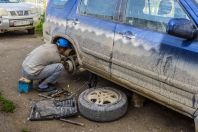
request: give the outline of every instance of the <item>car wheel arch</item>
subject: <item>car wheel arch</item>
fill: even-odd
[[[82,64],[82,55],[80,53],[80,48],[78,44],[70,37],[67,35],[56,35],[52,37],[51,43],[56,43],[56,42],[59,38],[63,38],[69,41],[72,47],[73,47],[78,59],[78,62],[81,66]]]

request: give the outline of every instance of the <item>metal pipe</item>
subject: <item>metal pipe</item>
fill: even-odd
[[[83,123],[76,122],[74,121],[63,119],[61,117],[60,121],[61,121],[75,125],[81,126],[85,126],[85,124]]]

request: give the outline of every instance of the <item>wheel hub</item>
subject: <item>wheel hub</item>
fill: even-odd
[[[87,95],[87,100],[99,105],[111,104],[117,102],[119,99],[119,95],[115,92],[110,90],[106,90],[104,89],[102,90],[95,90],[91,92]]]
[[[64,61],[64,66],[66,71],[71,74],[74,74],[75,73],[77,69],[76,65],[77,65],[75,62],[75,58],[71,56],[70,57],[69,56],[65,62]]]
[[[69,72],[73,72],[74,68],[73,64],[71,60],[67,60],[65,63],[66,70]]]

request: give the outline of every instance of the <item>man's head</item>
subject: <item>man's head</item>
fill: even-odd
[[[70,48],[69,42],[65,39],[63,38],[61,38],[57,40],[56,45],[57,43],[59,53],[63,55],[66,49],[69,48]]]

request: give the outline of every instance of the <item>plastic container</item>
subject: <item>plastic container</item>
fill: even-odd
[[[25,79],[27,78],[22,77],[22,79],[21,77],[18,83],[18,91],[21,93],[28,93],[29,90],[32,89],[33,85],[33,81],[31,80]]]

